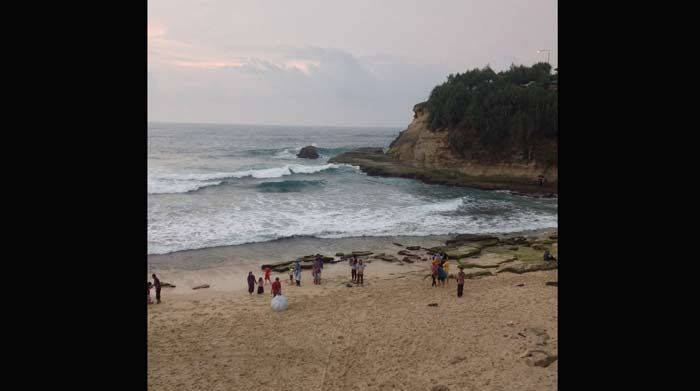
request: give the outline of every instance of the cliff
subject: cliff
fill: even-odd
[[[506,139],[497,149],[482,146],[478,141],[470,143],[471,147],[457,152],[450,144],[450,128],[429,130],[429,115],[426,102],[414,105],[414,117],[412,123],[391,143],[387,152],[382,154],[381,150],[363,148],[341,154],[331,159],[330,162],[356,165],[369,175],[414,178],[429,183],[470,187],[493,190],[500,189],[539,195],[552,196],[557,193],[558,172],[555,159],[553,163],[544,163],[532,158],[533,152],[525,153],[513,143]],[[556,142],[543,140],[540,147],[556,154]],[[540,174],[546,178],[546,182],[542,187],[536,182]]]

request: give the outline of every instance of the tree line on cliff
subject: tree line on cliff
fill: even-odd
[[[550,65],[546,63],[538,63],[530,67],[512,65],[508,70],[496,73],[489,67],[470,70],[464,73],[449,75],[446,82],[434,88],[425,104],[429,114],[428,127],[432,130],[446,128],[449,132],[449,143],[452,150],[464,156],[477,147],[484,149],[518,151],[524,160],[538,159],[546,164],[556,164],[556,139],[558,132],[558,95],[556,86],[559,72],[552,74]],[[555,145],[544,150],[540,147],[544,144]]]

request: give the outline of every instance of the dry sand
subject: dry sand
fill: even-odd
[[[150,390],[427,390],[437,389],[448,390],[555,390],[557,386],[557,360],[547,367],[529,365],[524,353],[533,349],[557,355],[557,288],[544,283],[557,280],[557,270],[517,274],[506,273],[466,281],[463,298],[457,298],[455,281],[446,288],[434,288],[425,276],[429,271],[429,262],[401,266],[374,260],[366,270],[365,286],[348,288],[349,274],[346,264],[325,265],[323,286],[313,286],[310,271],[304,271],[301,287],[290,286],[288,276],[273,274],[283,280],[283,292],[291,304],[286,312],[272,312],[268,284],[265,295],[250,295],[244,290],[198,290],[179,293],[164,288],[162,305],[148,305],[148,385]]]

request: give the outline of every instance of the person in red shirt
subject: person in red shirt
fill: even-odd
[[[267,282],[271,282],[270,277],[271,269],[270,267],[266,267],[264,270],[264,281]]]
[[[272,283],[272,293],[273,297],[278,296],[276,295],[281,295],[281,284],[279,280],[279,277],[276,277],[275,282]]]

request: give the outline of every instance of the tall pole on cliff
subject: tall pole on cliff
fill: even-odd
[[[538,53],[541,53],[546,52],[547,54],[547,64],[550,64],[550,56],[551,50],[543,49],[542,50],[538,50]]]

